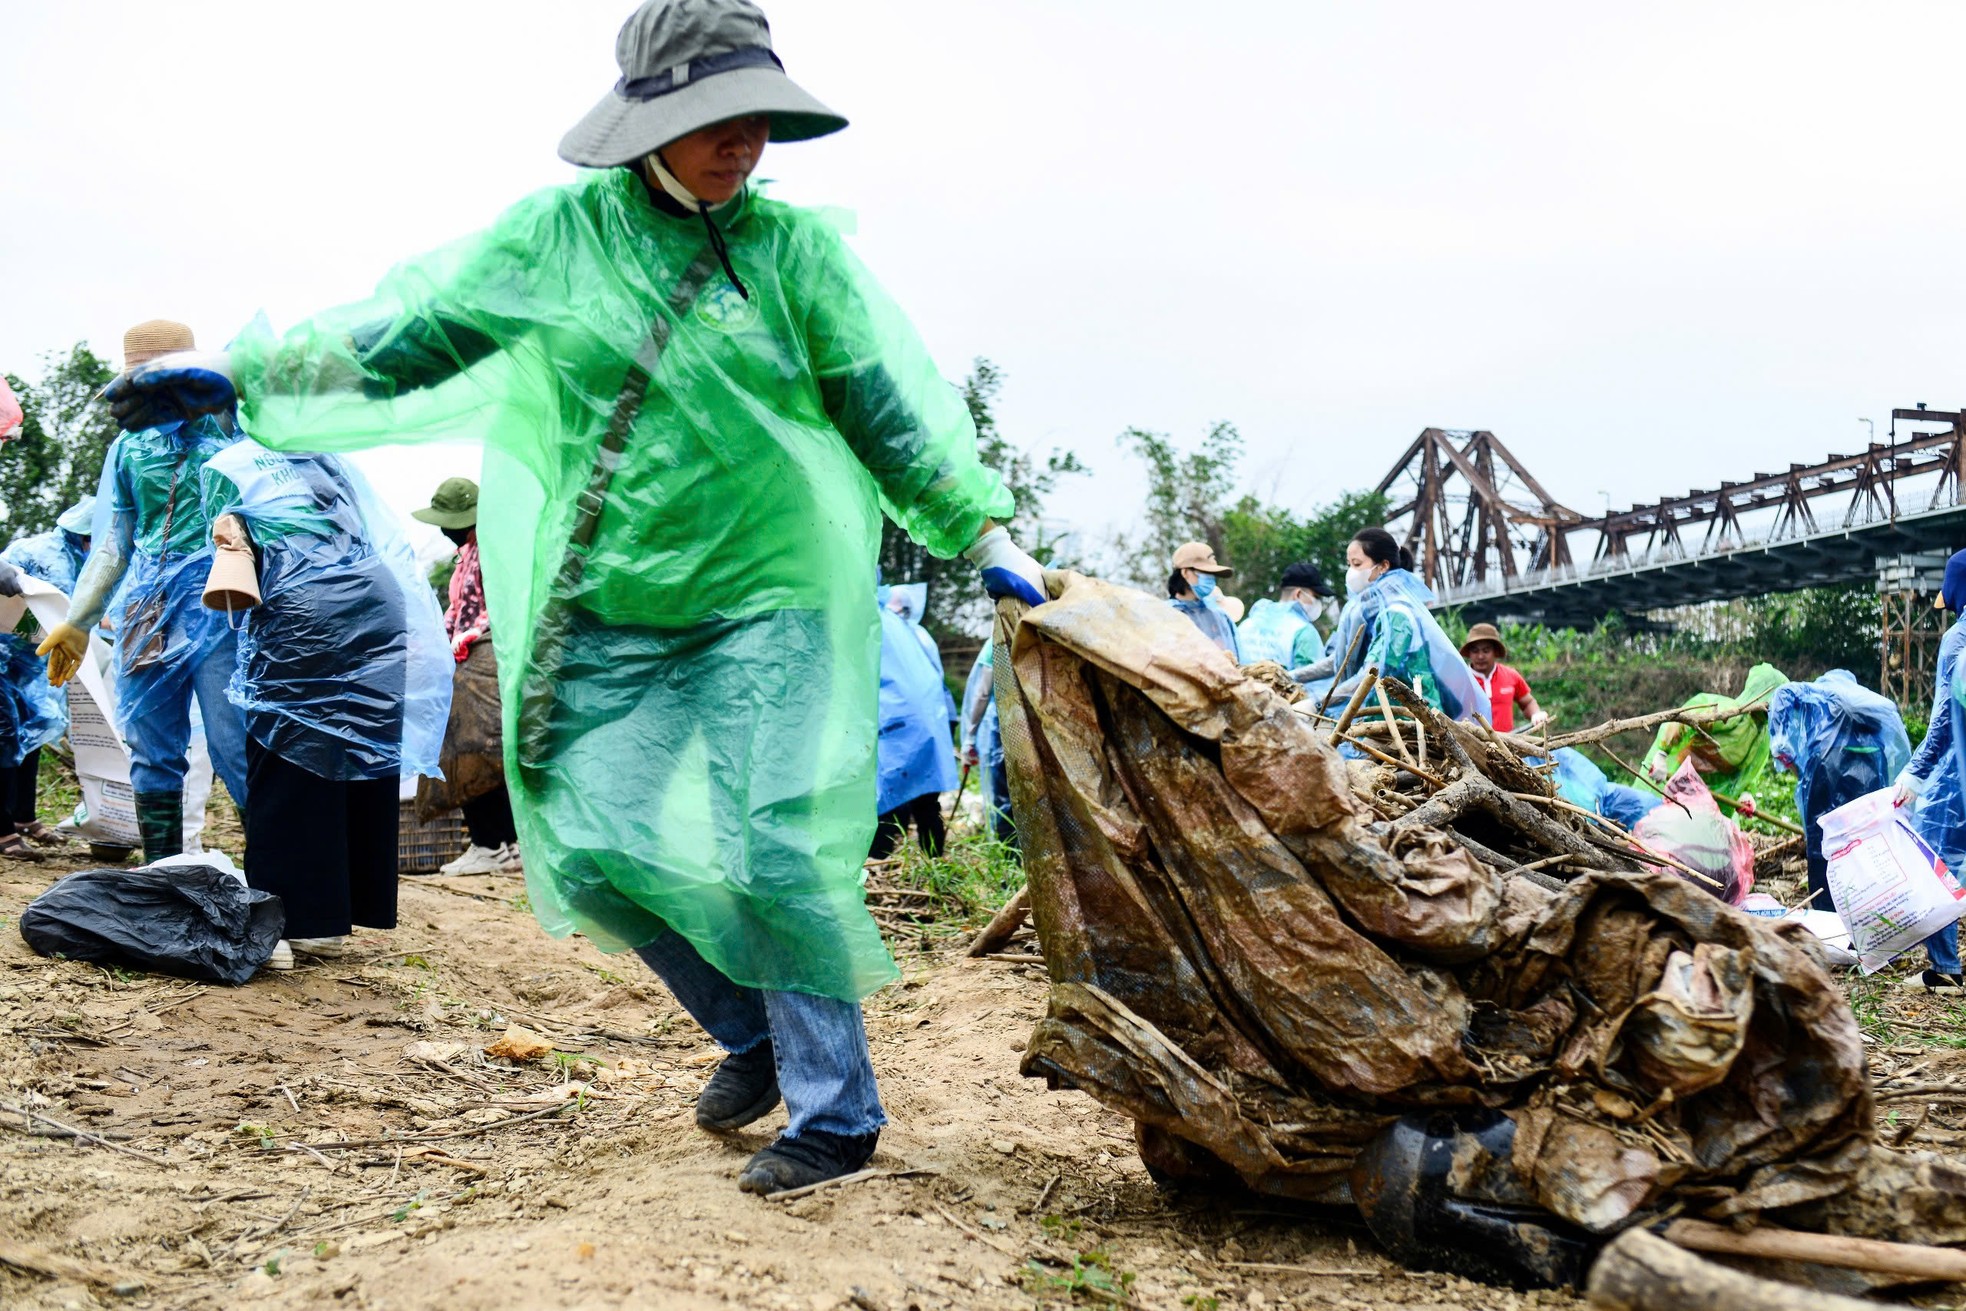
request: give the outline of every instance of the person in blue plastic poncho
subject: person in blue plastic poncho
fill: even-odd
[[[1820,817],[1843,804],[1890,786],[1906,767],[1912,752],[1897,706],[1888,699],[1862,686],[1848,670],[1832,670],[1811,683],[1785,683],[1773,692],[1768,703],[1767,726],[1772,756],[1778,767],[1797,776],[1796,802],[1804,826],[1808,884],[1816,909],[1834,909],[1828,890]]]
[[[1897,779],[1894,800],[1899,807],[1912,806],[1913,826],[1956,875],[1966,872],[1966,732],[1962,732],[1962,696],[1966,696],[1966,663],[1960,658],[1966,649],[1966,550],[1948,558],[1936,607],[1952,612],[1954,620],[1942,637],[1937,655],[1935,693],[1926,735]],[[1932,990],[1958,990],[1965,986],[1955,923],[1925,941],[1932,966],[1915,981]]]
[[[852,1172],[870,1159],[883,1123],[859,1001],[899,975],[866,906],[861,871],[876,823],[880,618],[868,595],[884,513],[940,558],[962,555],[978,567],[986,592],[1044,602],[1043,571],[999,526],[1016,508],[1000,477],[979,462],[972,419],[912,328],[825,215],[759,195],[748,183],[767,143],[825,136],[846,122],[786,77],[761,12],[747,0],[648,0],[626,21],[615,48],[621,79],[561,142],[561,156],[593,171],[519,201],[482,234],[397,268],[369,301],[317,316],[279,335],[254,324],[220,356],[162,360],[110,388],[111,407],[131,422],[236,402],[253,438],[275,448],[338,450],[409,440],[479,439],[485,448],[478,521],[488,602],[500,628],[504,747],[532,909],[546,930],[638,952],[729,1055],[698,1097],[698,1124],[725,1132],[787,1104],[786,1129],[740,1170],[739,1187],[767,1194]]]
[[[1323,656],[1324,644],[1315,622],[1324,612],[1334,593],[1315,563],[1301,560],[1286,567],[1280,579],[1277,599],[1258,598],[1236,629],[1244,662],[1272,661],[1289,670],[1312,665]]]
[[[984,799],[990,832],[996,840],[1015,845],[1016,833],[1011,814],[1006,756],[1000,734],[999,716],[994,696],[994,639],[986,640],[967,678],[963,705],[962,758],[965,766],[980,772],[979,791]]]
[[[229,404],[210,414],[128,422],[105,456],[90,553],[77,581],[68,620],[49,633],[36,652],[48,657],[48,680],[63,685],[87,656],[88,634],[116,601],[110,620],[115,639],[118,720],[131,754],[131,783],[145,858],[151,860],[182,852],[184,799],[193,699],[197,700],[212,761],[238,806],[247,804],[243,715],[224,695],[236,664],[236,639],[222,618],[202,608],[199,597],[211,560],[210,527],[200,503],[200,478],[206,462],[238,440]],[[194,345],[190,329],[181,324],[157,319],[129,329],[124,342],[126,372]]]
[[[0,824],[0,856],[31,860],[42,858],[27,843],[51,849],[67,845],[60,833],[37,816],[36,801],[41,750],[66,732],[67,710],[64,696],[47,682],[33,642],[15,633],[0,637]],[[89,495],[60,515],[53,530],[14,540],[0,556],[0,597],[20,597],[22,576],[30,576],[71,595],[89,545],[95,498]]]
[[[1234,573],[1232,567],[1217,562],[1213,548],[1203,542],[1191,542],[1182,545],[1174,552],[1168,590],[1171,605],[1189,617],[1206,636],[1240,663],[1242,658],[1235,623],[1221,606],[1219,580]]]
[[[218,551],[202,601],[243,621],[231,699],[244,709],[247,728],[246,876],[250,886],[280,896],[286,910],[286,951],[275,951],[272,968],[291,968],[293,955],[338,956],[353,925],[390,929],[396,922],[400,778],[435,773],[450,703],[453,661],[439,611],[398,522],[383,508],[357,472],[336,455],[284,455],[242,440],[214,456],[202,470],[201,497]]]
[[[918,582],[896,585],[888,589],[887,606],[908,623],[935,668],[937,678],[943,681],[943,697],[946,717],[953,742],[959,717],[952,692],[948,690],[943,658],[938,643],[923,623],[927,596],[927,582]]]
[[[882,631],[880,694],[878,823],[868,856],[884,860],[904,838],[911,823],[921,847],[931,855],[941,855],[946,842],[946,827],[940,806],[940,795],[957,786],[953,742],[948,726],[947,693],[938,663],[915,635],[921,630],[882,598],[880,608]]]
[[[1381,676],[1401,680],[1454,720],[1489,719],[1489,706],[1465,660],[1428,610],[1434,595],[1412,570],[1412,555],[1381,526],[1361,529],[1348,544],[1346,586],[1348,600],[1326,647],[1326,659],[1292,674],[1312,692],[1340,704],[1349,696],[1368,667],[1377,667]]]

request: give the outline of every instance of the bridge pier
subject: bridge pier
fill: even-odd
[[[1879,691],[1915,711],[1931,706],[1934,697],[1937,647],[1948,623],[1944,612],[1934,607],[1942,585],[1948,551],[1925,551],[1876,558],[1877,584],[1881,609],[1880,635],[1881,657]]]

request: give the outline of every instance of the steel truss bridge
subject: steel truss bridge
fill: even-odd
[[[1444,607],[1461,607],[1470,619],[1515,619],[1561,626],[1588,626],[1614,610],[1635,616],[1656,609],[1832,584],[1875,583],[1884,592],[1888,568],[1899,557],[1946,552],[1966,544],[1966,422],[1960,412],[1894,409],[1890,440],[1861,451],[1592,517],[1560,504],[1492,432],[1428,428],[1417,437],[1377,488],[1392,499],[1387,526],[1413,549],[1417,568]]]

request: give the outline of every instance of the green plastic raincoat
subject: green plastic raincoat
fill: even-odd
[[[1738,697],[1714,693],[1695,694],[1684,703],[1683,709],[1741,706],[1746,708],[1742,714],[1694,729],[1674,723],[1660,727],[1653,746],[1641,763],[1636,786],[1658,796],[1685,758],[1692,756],[1705,784],[1713,791],[1738,799],[1745,792],[1765,798],[1776,775],[1766,725],[1772,691],[1789,681],[1774,666],[1764,663],[1753,666]]]
[[[820,215],[750,194],[715,212],[748,300],[724,276],[699,218],[671,217],[632,173],[615,169],[526,198],[484,234],[392,271],[373,301],[328,313],[277,338],[257,324],[231,347],[244,424],[266,446],[336,450],[404,440],[480,438],[485,444],[479,527],[489,606],[498,619],[506,749],[534,912],[552,934],[582,931],[610,950],[640,945],[671,926],[736,983],[857,1000],[896,976],[858,884],[875,817],[879,618],[868,603],[883,510],[936,555],[954,556],[1014,506],[999,477],[978,463],[972,421],[908,324]]]

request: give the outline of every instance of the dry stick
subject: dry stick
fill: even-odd
[[[1358,648],[1366,630],[1366,626],[1362,624],[1356,629],[1342,661],[1334,667],[1333,682],[1328,686],[1317,712],[1320,717],[1324,717],[1335,691]]]
[[[1006,945],[1025,921],[1029,912],[1029,889],[1027,883],[1016,891],[971,942],[967,954],[971,957],[986,956]]]
[[[1420,766],[1409,753],[1395,717],[1392,705],[1383,687],[1375,681],[1372,687],[1379,705],[1383,712],[1387,729],[1400,757],[1408,768],[1417,771]]]
[[[939,1174],[939,1170],[928,1167],[896,1170],[868,1169],[768,1195],[768,1200],[781,1202],[792,1200],[835,1187],[841,1187],[872,1179],[885,1178],[900,1178]]]
[[[1667,1225],[1665,1239],[1688,1250],[1803,1262],[1935,1281],[1966,1282],[1966,1252],[1931,1246],[1762,1227],[1741,1234],[1726,1226],[1683,1218]]]
[[[1354,690],[1344,710],[1336,722],[1328,744],[1335,747],[1345,736],[1349,727],[1378,680],[1379,672],[1377,666],[1368,666],[1362,675],[1360,683]]]
[[[1643,1229],[1630,1229],[1604,1249],[1591,1270],[1587,1287],[1590,1306],[1604,1311],[1877,1311],[1877,1303],[1807,1289],[1745,1274],[1705,1260]]]
[[[1286,1272],[1312,1276],[1349,1278],[1382,1276],[1385,1272],[1380,1270],[1360,1268],[1346,1268],[1328,1269],[1302,1265],[1260,1262],[1234,1261],[1222,1261],[1218,1263],[1229,1268],[1276,1272]]]
[[[1966,1086],[1923,1085],[1896,1089],[1880,1090],[1873,1093],[1874,1099],[1879,1101],[1918,1097],[1928,1097],[1946,1099],[1959,1099],[1966,1098]]]
[[[432,1134],[424,1134],[390,1138],[284,1145],[310,1151],[345,1150],[447,1140],[480,1135],[553,1115],[574,1105],[572,1099],[552,1104],[534,1112],[466,1130]]]
[[[1653,727],[1666,722],[1678,722],[1694,728],[1738,717],[1752,710],[1768,693],[1742,704],[1689,710],[1678,708],[1604,723],[1593,728],[1562,735],[1549,740],[1546,747],[1552,751],[1565,747],[1597,742],[1624,732]]]
[[[1361,739],[1347,733],[1337,734],[1334,741],[1341,741],[1351,744],[1375,759],[1394,768],[1408,771],[1439,788],[1444,788],[1448,786],[1445,780],[1416,766],[1393,757]]]
[[[1757,810],[1749,812],[1748,817],[1781,829],[1795,836],[1806,837],[1806,831],[1803,827],[1776,816],[1762,814]],[[1716,801],[1726,805],[1737,813],[1743,808],[1738,800],[1723,793],[1710,790],[1710,794]]]
[[[51,1279],[64,1279],[106,1287],[116,1287],[126,1283],[142,1285],[141,1280],[128,1277],[116,1270],[45,1251],[21,1242],[0,1237],[0,1264]]]
[[[87,1142],[164,1168],[174,1168],[174,1162],[129,1148],[101,1136],[64,1123],[42,1114],[11,1103],[0,1102],[0,1111],[21,1115],[24,1121],[38,1120],[78,1142]]]

